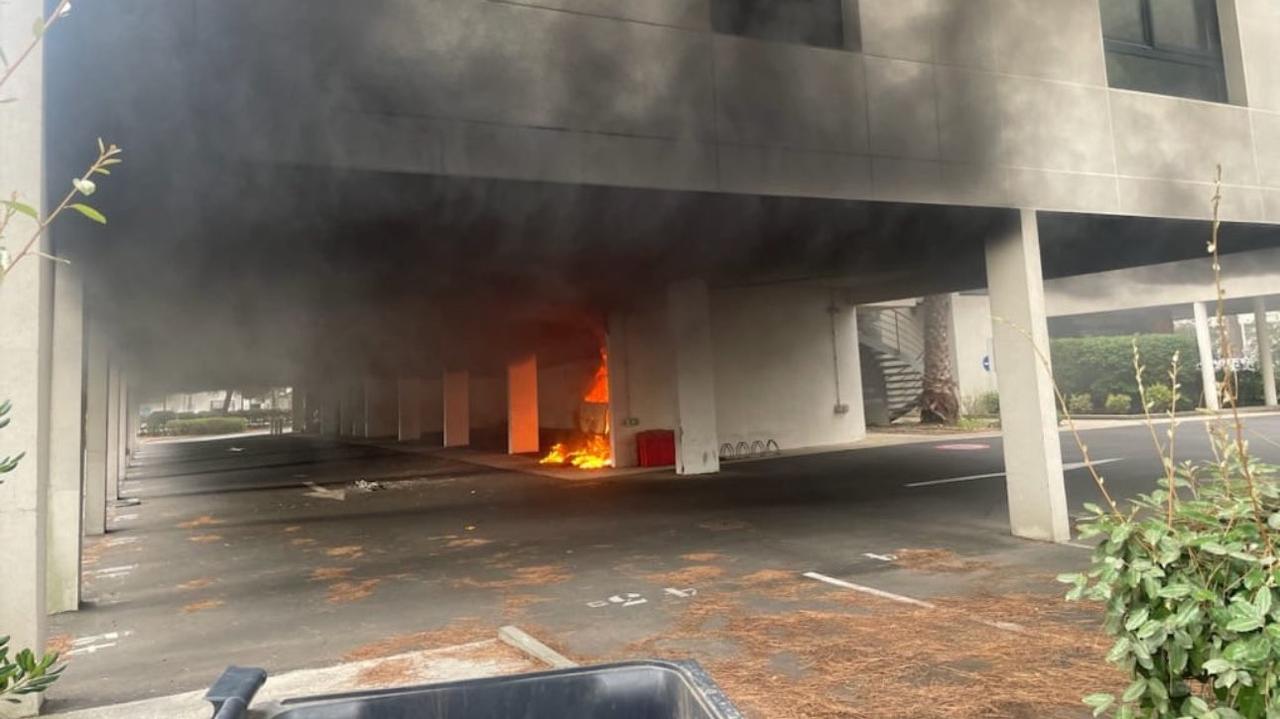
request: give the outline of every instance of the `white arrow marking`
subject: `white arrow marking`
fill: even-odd
[[[321,487],[313,482],[307,482],[306,485],[309,489],[305,496],[329,499],[339,501],[345,501],[345,490],[341,489],[331,490],[325,489]]]
[[[908,483],[905,487],[921,487],[964,482],[1006,476],[1006,472],[999,472],[942,479]],[[1123,458],[1109,458],[1091,461],[1091,464],[1096,467],[1116,462],[1123,461]],[[1068,471],[1086,468],[1088,464],[1081,462],[1063,464],[1063,470]]]

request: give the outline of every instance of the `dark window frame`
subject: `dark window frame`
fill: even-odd
[[[1151,8],[1152,0],[1137,0],[1140,4],[1142,30],[1144,40],[1141,44],[1130,40],[1107,37],[1105,24],[1103,30],[1104,52],[1126,54],[1147,59],[1190,66],[1217,71],[1217,95],[1213,98],[1187,98],[1223,103],[1228,102],[1228,91],[1220,23],[1215,2],[1209,0],[1208,5],[1211,10],[1201,24],[1202,38],[1210,48],[1205,52],[1197,52],[1183,48],[1159,45],[1155,39],[1154,20]]]
[[[744,0],[712,0],[708,3],[710,14],[710,26],[713,33],[728,36],[749,38],[761,41],[834,50],[861,51],[861,37],[860,18],[857,9],[857,0],[833,0],[839,15],[840,23],[838,44],[827,43],[798,38],[778,38],[725,27],[725,18],[728,11],[718,6],[722,3],[740,2]],[[849,4],[853,5],[853,12],[847,12]]]

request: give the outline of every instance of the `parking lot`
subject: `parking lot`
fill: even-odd
[[[893,716],[892,706],[915,692],[929,693],[941,716],[1074,716],[1087,684],[1120,681],[1100,660],[1107,646],[1090,607],[1063,604],[1053,575],[1084,565],[1087,547],[1029,542],[1008,536],[999,438],[983,435],[733,463],[719,475],[682,479],[664,471],[613,477],[584,473],[570,480],[486,467],[480,453],[339,443],[289,435],[143,445],[124,490],[142,504],[113,510],[108,535],[86,546],[86,610],[55,618],[54,634],[71,655],[71,667],[49,702],[53,712],[200,689],[231,663],[263,666],[272,672],[319,667],[492,638],[498,627],[514,623],[576,661],[587,663],[632,658],[696,658],[751,716]],[[1091,453],[1119,495],[1147,489],[1159,470],[1146,427],[1131,425],[1085,432]],[[1097,492],[1064,433],[1064,460],[1072,510]],[[1257,416],[1248,421],[1255,452],[1275,460],[1280,417]],[[1192,459],[1208,451],[1200,421],[1180,428],[1180,456]]]

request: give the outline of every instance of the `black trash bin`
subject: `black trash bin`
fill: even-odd
[[[293,699],[253,709],[263,719],[741,719],[741,714],[696,662],[639,661],[401,688]],[[253,694],[261,684],[255,670],[232,667],[206,696],[219,710],[215,719],[245,719]],[[246,691],[236,691],[237,682],[242,683]]]

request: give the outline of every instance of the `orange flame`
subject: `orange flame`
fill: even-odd
[[[584,439],[568,444],[562,442],[554,444],[546,456],[540,460],[540,464],[549,465],[569,465],[581,469],[598,469],[612,466],[611,446],[609,438],[609,420],[607,408],[609,397],[607,353],[602,349],[600,353],[600,364],[582,400],[583,405],[605,405],[603,416],[604,420],[604,433],[589,433]],[[595,413],[599,415],[598,408]]]
[[[571,449],[564,443],[556,443],[545,457],[540,460],[540,464],[570,465],[580,469],[598,469],[612,466],[611,450],[608,435],[591,435],[582,444]]]

